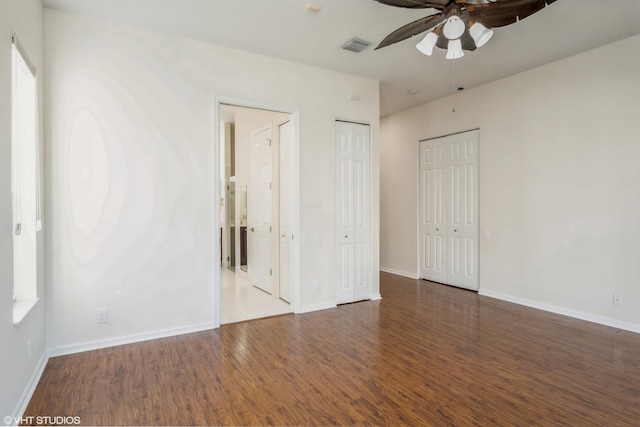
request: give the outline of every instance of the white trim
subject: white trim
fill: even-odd
[[[17,300],[13,302],[13,325],[15,326],[19,325],[26,316],[31,310],[39,302],[39,297],[34,299],[22,300]]]
[[[640,333],[640,325],[617,321],[618,320],[592,314],[569,309],[522,298],[515,297],[497,292],[482,290],[478,290],[479,295],[497,299],[525,306],[586,321],[632,332]]]
[[[377,294],[373,294],[370,299],[371,301],[375,301],[383,299],[382,298],[382,297],[380,293],[375,293]]]
[[[40,153],[41,149],[40,126],[40,108],[38,84],[38,79],[34,77],[35,105],[35,120],[36,124],[35,135],[35,173],[36,195],[36,218],[35,231],[38,232],[42,231],[42,192],[41,188],[42,184],[42,170],[41,155]]]
[[[213,104],[213,120],[212,161],[212,167],[210,168],[209,183],[213,188],[212,200],[211,200],[213,215],[211,215],[211,227],[212,233],[215,238],[211,239],[213,259],[212,266],[212,276],[213,280],[212,293],[212,299],[214,327],[219,329],[221,322],[220,318],[221,280],[221,264],[216,261],[221,258],[219,237],[218,232],[220,225],[220,202],[221,198],[220,189],[220,146],[221,142],[220,137],[220,106],[221,102],[214,95]]]
[[[48,362],[49,358],[48,351],[45,350],[42,355],[34,372],[26,386],[13,412],[12,416],[14,420],[22,417],[33,395]]]
[[[291,115],[294,141],[290,145],[289,162],[291,187],[290,188],[290,203],[291,209],[290,224],[290,228],[292,236],[291,255],[291,285],[292,297],[291,306],[293,313],[300,312],[301,291],[300,286],[301,281],[300,264],[301,243],[300,234],[300,128],[300,123],[299,110],[295,110]]]
[[[153,331],[100,340],[90,341],[82,343],[49,348],[48,352],[50,357],[55,357],[116,346],[128,344],[132,344],[145,341],[187,334],[215,329],[216,327],[213,322],[208,322],[189,326]]]
[[[384,272],[409,278],[412,279],[419,279],[419,276],[416,274],[414,274],[393,269],[380,266],[379,269],[382,272]]]
[[[14,32],[12,35],[12,43],[16,48],[26,66],[34,78],[36,77],[36,68],[33,64],[26,52],[26,51],[22,46]]]
[[[303,306],[299,308],[299,311],[294,312],[297,314],[301,314],[330,309],[338,307],[336,306],[338,305],[334,302],[330,302],[332,303],[324,303],[312,305]]]
[[[291,114],[295,114],[297,110],[291,107],[273,103],[257,101],[240,98],[232,97],[221,95],[214,95],[214,98],[218,105],[221,104],[233,106],[237,106],[255,109],[271,111]]]

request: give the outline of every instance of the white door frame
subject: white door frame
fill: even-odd
[[[212,188],[212,208],[213,212],[211,229],[213,233],[212,246],[213,259],[212,266],[214,309],[214,328],[220,327],[221,300],[221,268],[220,263],[215,261],[220,259],[220,239],[219,234],[221,189],[220,176],[220,147],[221,143],[220,132],[220,112],[221,104],[280,112],[290,114],[293,130],[293,139],[290,149],[290,171],[291,175],[290,186],[290,211],[292,242],[291,249],[291,268],[290,275],[292,295],[291,305],[293,313],[298,313],[300,309],[299,293],[300,273],[299,269],[300,261],[299,213],[299,110],[293,107],[267,103],[226,96],[214,95],[213,128],[213,151],[212,155],[213,165],[209,177],[209,181]]]
[[[290,184],[283,189],[282,182],[290,183],[291,179],[289,158],[293,139],[293,124],[291,119],[276,124],[278,145],[277,162],[278,166],[277,181],[277,186],[280,190],[278,196],[278,217],[277,226],[278,232],[276,237],[278,250],[276,251],[278,256],[275,279],[277,284],[277,294],[279,298],[291,304],[291,279],[290,274],[281,276],[280,271],[291,271],[291,251],[292,239],[290,238],[292,231],[289,226],[290,220],[290,213],[288,208],[285,212],[284,207],[290,206]],[[287,130],[290,135],[288,140],[283,145],[282,132],[284,125],[288,125]],[[285,287],[283,287],[283,277],[285,277]],[[286,159],[286,164],[283,160],[283,155]],[[284,211],[287,215],[282,215]],[[282,178],[284,173],[285,179]]]

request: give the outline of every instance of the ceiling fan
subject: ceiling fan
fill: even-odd
[[[491,28],[509,25],[517,22],[539,11],[557,0],[374,0],[386,5],[412,9],[421,9],[430,8],[437,9],[439,13],[421,18],[395,30],[382,40],[376,49],[385,47],[432,29],[416,47],[426,55],[431,56],[434,46],[447,50],[446,59],[457,59],[464,55],[463,50],[472,51],[486,43],[493,35]]]

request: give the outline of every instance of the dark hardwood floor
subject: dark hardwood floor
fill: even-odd
[[[78,416],[84,425],[286,425],[535,426],[640,426],[640,335],[479,296],[473,292],[381,273],[382,300],[345,305],[338,308],[301,315],[290,315],[222,326],[221,329],[53,358],[49,362],[24,416]]]

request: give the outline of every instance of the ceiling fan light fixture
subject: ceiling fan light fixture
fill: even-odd
[[[463,34],[466,28],[464,21],[457,15],[452,15],[454,16],[449,17],[444,25],[443,32],[444,35],[447,39],[452,40],[459,39]]]
[[[434,48],[439,37],[433,32],[429,32],[415,47],[422,53],[428,56],[431,56]]]
[[[475,22],[470,28],[469,32],[475,43],[478,48],[482,46],[493,36],[494,32],[490,29],[487,28],[479,22]]]
[[[447,53],[445,57],[447,59],[458,59],[464,56],[464,53],[462,47],[461,40],[459,39],[455,39],[457,40],[451,40],[448,42],[448,46]]]

